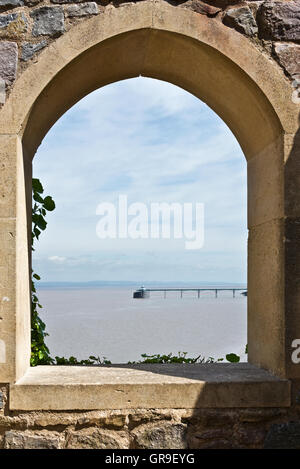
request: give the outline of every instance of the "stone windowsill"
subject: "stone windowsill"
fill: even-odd
[[[17,383],[10,386],[10,410],[82,410],[143,408],[144,409],[154,408],[158,409],[171,408],[192,408],[211,407],[215,408],[260,407],[290,407],[290,381],[276,377],[268,372],[247,363],[233,364],[167,364],[115,365],[102,367],[68,366],[40,366],[28,369],[27,373]]]

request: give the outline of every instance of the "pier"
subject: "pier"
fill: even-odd
[[[150,298],[150,292],[163,292],[165,299],[168,292],[180,292],[180,298],[184,297],[183,296],[183,292],[197,292],[197,297],[200,298],[202,292],[207,291],[211,291],[215,293],[215,298],[219,297],[218,296],[218,292],[225,291],[231,291],[233,295],[233,298],[235,298],[237,292],[241,291],[244,296],[247,296],[247,288],[146,288],[142,287],[133,293],[133,298]]]

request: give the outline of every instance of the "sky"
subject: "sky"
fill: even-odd
[[[47,214],[48,228],[41,236],[33,256],[33,266],[44,282],[69,281],[84,282],[105,280],[109,281],[162,282],[220,283],[246,283],[247,212],[246,161],[238,142],[224,122],[206,105],[197,98],[172,84],[152,79],[139,77],[105,86],[85,97],[60,118],[45,137],[34,158],[33,177],[40,178],[45,190],[43,195],[51,195],[56,203],[56,210]],[[186,249],[186,239],[116,238],[99,238],[97,228],[104,219],[99,210],[99,204],[108,203],[117,208],[120,195],[127,197],[128,204],[141,203],[150,212],[150,203],[164,203],[193,204],[192,219],[195,227],[195,208],[197,203],[203,207],[203,246],[197,249]],[[132,213],[128,218],[128,223],[135,221]]]

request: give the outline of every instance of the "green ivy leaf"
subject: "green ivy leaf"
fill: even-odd
[[[44,203],[44,199],[40,196],[38,192],[34,192],[33,194],[33,198],[36,202],[43,203]],[[35,210],[37,208],[36,206]]]
[[[38,240],[40,233],[41,235],[41,231],[36,227],[34,227],[33,232],[34,238],[35,236]]]
[[[237,355],[233,353],[231,353],[226,355],[226,359],[227,361],[232,363],[236,363],[240,361],[240,357]]]
[[[42,185],[39,179],[33,178],[32,179],[32,186],[33,192],[36,192],[42,194],[44,190]]]
[[[48,211],[53,211],[55,208],[55,203],[52,198],[51,196],[47,196],[46,198],[45,196],[44,203],[44,208]]]
[[[47,222],[45,220],[42,215],[38,215],[34,217],[34,222],[38,227],[39,229],[43,231],[45,230],[47,226]]]

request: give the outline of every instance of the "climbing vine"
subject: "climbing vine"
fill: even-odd
[[[40,280],[40,276],[31,269],[31,361],[31,366],[53,364],[53,359],[51,358],[49,350],[45,343],[45,337],[48,335],[46,331],[46,326],[39,315],[39,310],[42,306],[38,299],[35,284],[35,280]],[[53,211],[55,208],[55,204],[51,196],[43,197],[44,189],[39,179],[32,178],[32,195],[33,199],[32,214],[32,230],[31,247],[34,252],[34,243],[38,240],[40,235],[47,227],[46,217],[47,211]]]

